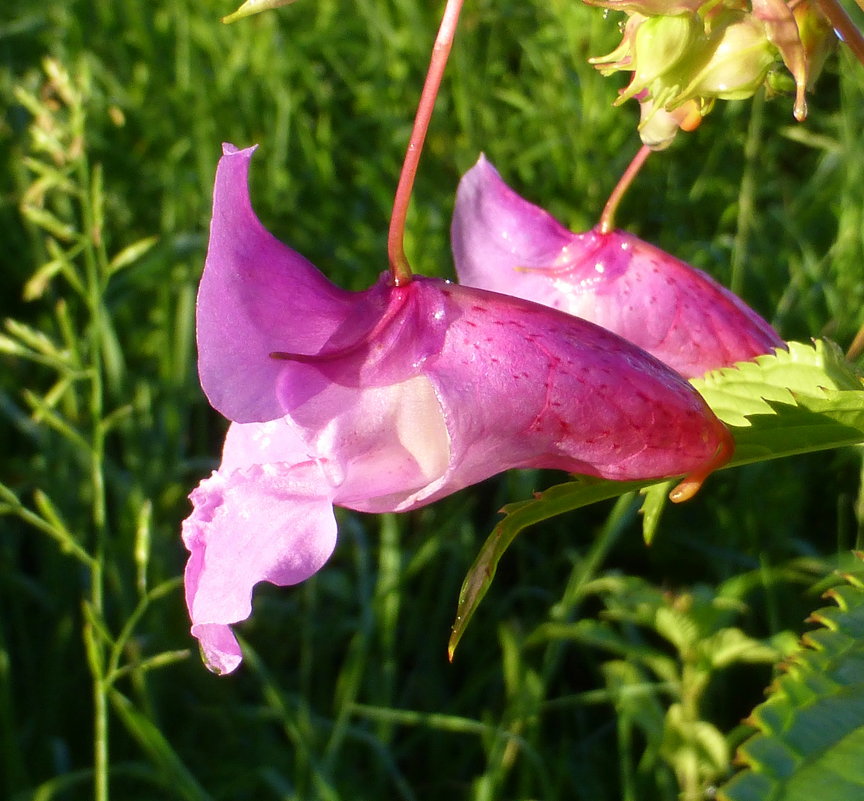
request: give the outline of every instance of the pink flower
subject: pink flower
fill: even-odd
[[[476,165],[464,175],[457,193],[452,229],[452,240],[456,271],[462,284],[509,294],[556,308],[598,324],[631,341],[688,378],[783,347],[782,341],[768,324],[737,297],[702,272],[620,229],[605,234],[596,229],[580,234],[570,232],[545,211],[520,197],[504,183],[495,169],[482,155]]]
[[[352,293],[333,286],[305,259],[276,240],[261,225],[250,205],[246,178],[253,151],[226,146],[217,173],[209,250],[198,296],[197,325],[200,381],[212,405],[231,421],[219,469],[190,494],[194,507],[182,530],[190,554],[185,579],[192,630],[211,669],[224,674],[238,666],[242,654],[229,626],[248,617],[253,586],[261,580],[284,586],[304,581],[326,562],[337,540],[332,504],[368,512],[411,510],[509,468],[543,467],[614,479],[658,478],[686,474],[682,499],[732,454],[731,436],[686,381],[640,349],[597,326],[530,302],[419,276],[400,288],[389,285],[386,275],[367,291]]]

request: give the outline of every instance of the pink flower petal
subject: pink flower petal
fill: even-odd
[[[366,292],[346,293],[331,286],[308,263],[265,233],[251,209],[246,184],[250,152],[227,149],[217,176],[211,246],[198,303],[201,374],[211,401],[234,422],[226,437],[221,468],[192,492],[193,510],[182,529],[190,556],[186,571],[187,605],[208,666],[220,673],[234,670],[242,656],[230,626],[250,615],[252,587],[261,580],[285,586],[305,579],[323,566],[334,546],[336,533],[332,503],[372,513],[416,508],[511,467],[545,467],[616,479],[650,478],[689,474],[693,487],[732,453],[731,436],[688,382],[653,357],[615,334],[571,315],[520,299],[419,276],[403,287],[391,287],[384,276]],[[224,319],[238,309],[230,326]]]
[[[298,464],[315,459],[303,437],[301,430],[288,418],[282,418],[262,423],[232,423],[227,431],[219,471],[226,475],[238,470],[245,470],[258,465],[274,463]]]
[[[308,462],[292,466],[270,463],[227,474],[217,472],[201,482],[191,495],[194,509],[183,525],[183,540],[190,554],[185,573],[186,600],[192,622],[192,634],[198,638],[208,666],[216,672],[225,673],[235,669],[240,660],[239,648],[229,625],[247,618],[251,611],[251,593],[256,582],[265,581],[281,586],[296,584],[314,574],[328,559],[335,545],[336,526],[332,508],[332,492],[319,465]]]
[[[302,256],[282,244],[265,230],[251,208],[247,187],[249,165],[254,148],[239,151],[227,144],[217,172],[209,249],[198,295],[197,328],[200,382],[212,405],[230,419],[240,422],[264,421],[282,416],[273,389],[281,365],[268,357],[269,349],[284,350],[280,331],[298,353],[315,353],[352,311],[351,294],[334,286]]]
[[[317,451],[331,464],[359,463],[364,468],[341,475],[336,503],[367,511],[399,511],[419,506],[502,471],[518,467],[545,467],[621,480],[671,476],[691,472],[711,461],[720,446],[729,446],[729,435],[686,380],[631,343],[586,321],[522,300],[417,276],[407,287],[387,288],[391,296],[387,323],[367,348],[295,362],[288,360],[280,382],[280,396],[287,414],[298,424],[323,433]],[[437,406],[427,398],[407,413],[402,410],[403,396],[383,394],[375,367],[384,352],[387,356],[386,377],[398,387],[424,376],[435,390]],[[428,435],[435,469],[409,471],[402,463],[421,459],[420,450],[393,436],[395,418],[405,419],[400,431],[413,431],[418,444]],[[375,494],[384,488],[372,479],[385,473],[367,469],[370,452],[379,463],[400,466],[387,481],[390,491],[384,506]],[[435,474],[445,462],[444,432],[448,436],[446,468]],[[358,420],[367,420],[362,436],[357,435]]]
[[[566,230],[546,212],[517,195],[502,180],[495,169],[483,156],[463,178],[458,189],[452,232],[454,258],[461,283],[530,299],[597,323],[647,350],[688,378],[783,347],[782,340],[765,321],[711,277],[624,231],[602,234],[597,229],[578,235]]]

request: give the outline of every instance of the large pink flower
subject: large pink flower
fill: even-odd
[[[261,580],[284,586],[305,580],[325,563],[337,539],[332,504],[369,512],[411,510],[508,468],[545,467],[617,480],[689,475],[693,487],[732,453],[731,436],[687,382],[654,358],[612,333],[563,313],[519,299],[418,276],[401,288],[389,285],[386,274],[368,291],[352,293],[333,286],[307,261],[272,237],[262,226],[250,206],[247,181],[252,151],[226,146],[217,173],[209,250],[198,296],[197,323],[200,381],[212,405],[231,421],[220,467],[191,494],[194,508],[182,531],[190,556],[186,571],[186,595],[193,626],[208,665],[217,672],[233,671],[242,657],[230,625],[249,616],[252,587]]]
[[[510,294],[568,312],[601,325],[648,351],[689,379],[784,346],[773,328],[737,297],[706,274],[622,230],[603,233],[596,229],[578,234],[569,231],[544,210],[526,201],[505,184],[495,169],[482,155],[476,165],[464,175],[458,189],[452,228],[452,244],[457,274],[462,284]]]

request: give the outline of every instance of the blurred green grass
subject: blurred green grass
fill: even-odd
[[[332,561],[318,577],[295,589],[260,588],[254,617],[241,630],[252,655],[237,677],[216,679],[195,656],[157,670],[139,667],[145,656],[193,647],[179,589],[150,605],[123,652],[132,669],[119,685],[111,726],[112,788],[117,799],[408,799],[674,799],[675,783],[634,713],[606,687],[603,649],[583,642],[539,642],[531,636],[543,622],[599,617],[604,603],[582,590],[593,575],[634,574],[670,591],[752,576],[740,625],[759,638],[799,627],[816,598],[805,591],[840,551],[858,543],[860,453],[852,450],[751,467],[713,478],[696,502],[669,511],[650,551],[640,543],[635,500],[581,512],[522,537],[508,556],[452,667],[446,663],[446,645],[460,581],[503,502],[525,497],[552,478],[535,472],[504,477],[399,519],[340,513],[340,545]],[[74,75],[88,76],[86,154],[105,174],[104,244],[111,254],[144,237],[158,236],[154,249],[112,278],[103,301],[111,319],[104,368],[109,409],[129,403],[131,411],[107,441],[108,533],[105,623],[116,633],[133,613],[142,577],[134,556],[144,527],[149,535],[148,585],[178,577],[185,557],[178,535],[189,489],[216,464],[225,423],[207,407],[196,382],[193,329],[194,294],[203,261],[213,174],[222,141],[261,145],[252,178],[255,206],[266,225],[344,286],[365,288],[385,266],[386,225],[396,179],[439,11],[438,4],[400,0],[307,0],[226,28],[217,19],[234,8],[216,0],[44,0],[5,0],[0,15],[0,165],[0,227],[5,278],[0,313],[59,336],[55,305],[68,294],[57,281],[37,301],[22,301],[23,285],[49,257],[45,233],[21,217],[31,117],[12,92],[16,84],[44,97],[43,57],[52,56]],[[842,52],[821,77],[806,126],[793,126],[790,98],[766,100],[755,123],[750,103],[723,103],[697,132],[651,160],[619,213],[620,223],[739,289],[789,339],[827,334],[846,347],[863,322],[864,73]],[[638,147],[634,108],[611,109],[616,87],[585,63],[616,44],[615,21],[572,0],[477,2],[468,3],[428,140],[409,218],[408,254],[420,272],[452,278],[447,231],[457,178],[484,150],[515,188],[577,229],[592,226],[620,172]],[[82,639],[84,572],[51,540],[9,515],[0,518],[0,798],[89,798],[92,737],[90,683]],[[4,354],[0,374],[1,479],[28,505],[37,489],[48,492],[69,526],[87,541],[91,494],[86,461],[55,429],[33,421],[22,392],[48,393],[51,371]],[[717,676],[704,702],[705,717],[729,732],[759,699],[770,672],[762,667]],[[628,637],[657,647],[656,635],[630,627]],[[655,686],[648,694],[668,704],[668,691]]]

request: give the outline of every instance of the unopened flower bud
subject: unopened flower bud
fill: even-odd
[[[673,70],[686,54],[703,38],[702,25],[695,14],[688,13],[671,16],[658,16],[647,19],[637,29],[634,37],[632,58],[634,71],[633,79],[616,102],[621,103],[647,89],[654,83]]]
[[[769,68],[774,61],[776,52],[767,37],[764,26],[758,21],[743,13],[732,12],[727,15],[731,21],[716,27],[711,36],[711,41],[716,42],[711,57],[699,71],[686,90],[686,95],[708,97],[729,100],[751,97],[764,81]]]
[[[671,111],[656,107],[651,99],[640,99],[640,119],[639,132],[642,143],[655,151],[664,150],[672,143],[679,130],[692,131],[700,124],[703,117],[709,110],[714,101],[710,101],[707,107],[695,99],[691,99]]]

